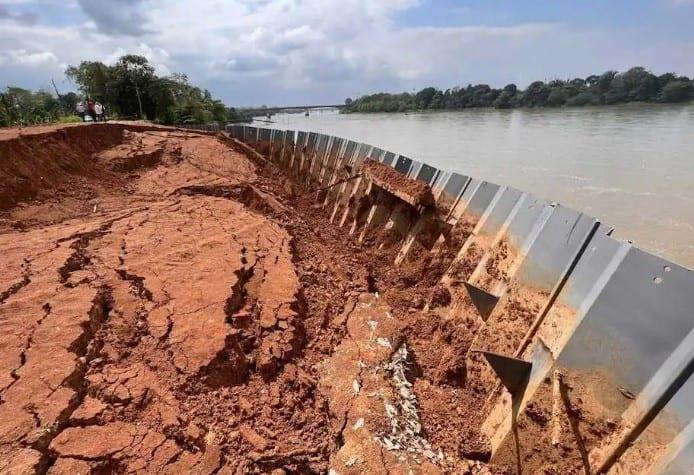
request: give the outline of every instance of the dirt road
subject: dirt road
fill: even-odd
[[[368,235],[361,246],[340,227],[329,225],[310,194],[281,178],[281,172],[234,149],[224,138],[180,131],[109,124],[45,129],[19,135],[6,131],[0,141],[0,247],[4,272],[0,275],[0,472],[5,473],[340,473],[512,473],[508,466],[484,464],[485,448],[476,446],[467,426],[484,401],[471,398],[464,383],[465,354],[472,338],[464,321],[442,320],[433,309],[451,299],[437,283],[447,265],[412,258],[396,269],[391,266],[396,249],[371,245]],[[551,467],[580,468],[580,453],[567,447],[564,459],[547,461]]]

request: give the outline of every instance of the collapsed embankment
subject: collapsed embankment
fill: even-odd
[[[226,137],[172,130],[107,124],[65,128],[0,141],[0,247],[5,270],[0,281],[0,472],[17,473],[332,473],[579,473],[586,470],[586,447],[596,447],[619,428],[600,414],[596,401],[574,397],[568,380],[557,398],[552,380],[542,381],[539,397],[519,416],[517,445],[502,443],[491,463],[492,442],[480,426],[492,410],[487,402],[499,388],[476,349],[511,352],[528,329],[544,295],[514,289],[502,306],[504,331],[484,336],[485,322],[462,285],[472,275],[487,290],[510,283],[513,243],[504,243],[479,266],[489,244],[468,217],[452,220],[439,216],[429,189],[371,163],[358,174],[347,166],[308,184],[303,173],[317,163],[296,163],[275,149],[259,152]],[[293,177],[275,163],[289,160]],[[406,240],[415,228],[417,239]],[[469,246],[463,260],[460,247]]]

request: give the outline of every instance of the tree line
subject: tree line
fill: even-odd
[[[425,88],[416,93],[403,93],[399,94],[379,93],[362,96],[354,100],[346,98],[344,112],[401,112],[419,110],[454,110],[479,107],[490,107],[505,109],[524,107],[550,107],[573,106],[608,105],[632,102],[647,102],[670,103],[694,100],[694,80],[672,73],[668,73],[657,76],[642,67],[634,67],[625,72],[609,71],[602,74],[568,80],[556,79],[548,82],[536,81],[532,83],[523,91],[514,84],[509,84],[500,90],[485,84],[471,85],[443,90],[432,87]]]
[[[190,84],[186,75],[177,73],[161,77],[155,74],[154,68],[145,57],[137,55],[124,55],[111,66],[98,61],[84,61],[76,66],[69,66],[65,72],[66,76],[77,85],[78,93],[72,92],[55,96],[46,90],[32,91],[16,87],[7,87],[0,95],[0,126],[27,125],[49,122],[78,120],[74,115],[77,101],[89,99],[102,103],[110,117],[149,119],[162,124],[211,123],[224,123],[251,120],[240,111],[226,106],[222,101],[213,98],[210,92]]]

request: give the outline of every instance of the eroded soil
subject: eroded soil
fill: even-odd
[[[286,181],[284,173],[258,157],[239,152],[226,138],[172,130],[93,125],[42,131],[1,141],[0,247],[4,271],[0,276],[0,472],[7,473],[336,473],[514,473],[514,457],[508,456],[509,464],[487,465],[488,449],[470,430],[470,422],[478,419],[484,401],[466,381],[466,356],[479,321],[463,312],[443,312],[457,296],[439,283],[469,231],[455,229],[433,247],[437,253],[415,246],[399,268],[391,265],[400,246],[381,236],[366,236],[361,245],[342,228],[332,225],[311,191]],[[581,452],[571,447],[542,468],[561,474],[581,467]],[[523,420],[546,432],[546,414]]]

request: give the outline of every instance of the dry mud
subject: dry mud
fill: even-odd
[[[399,242],[386,232],[363,235],[361,244],[334,223],[303,185],[285,180],[285,173],[221,136],[116,124],[42,129],[20,135],[6,132],[0,141],[0,245],[3,272],[0,276],[0,473],[90,473],[516,473],[519,457],[510,452],[491,465],[488,444],[476,432],[488,393],[478,384],[468,384],[469,372],[485,370],[467,355],[479,325],[454,278],[442,279],[475,223],[461,222],[435,243],[415,243],[401,266],[392,266]],[[586,449],[567,442],[538,454],[532,438],[548,438],[550,416],[543,407],[531,407],[518,423],[525,428],[525,473],[582,473]],[[591,425],[579,400],[559,423],[567,433],[584,423],[592,440],[610,434],[615,427]],[[529,320],[517,298],[506,303],[523,327],[509,332],[517,340]],[[393,186],[428,202],[431,192],[399,178]],[[456,262],[466,279],[476,263]],[[503,280],[503,276],[491,274],[482,281]],[[494,348],[502,351],[508,343],[500,339]],[[374,170],[380,180],[389,181],[382,170]]]

